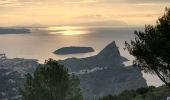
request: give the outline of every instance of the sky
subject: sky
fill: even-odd
[[[116,26],[143,26],[146,24],[155,24],[156,21],[158,17],[159,17],[164,14],[165,7],[170,7],[170,0],[0,0],[0,26],[6,26],[27,25],[44,25],[48,26],[61,25],[100,25],[107,26],[111,25]]]

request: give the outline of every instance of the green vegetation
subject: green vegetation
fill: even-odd
[[[159,18],[155,26],[150,25],[146,25],[145,30],[144,32],[136,31],[134,32],[136,36],[135,35],[135,40],[132,40],[130,44],[126,43],[125,42],[126,47],[130,53],[132,55],[135,57],[134,64],[139,68],[145,72],[147,73],[156,74],[170,89],[170,9],[168,8],[166,8],[165,13],[162,17]]]
[[[82,100],[83,98],[80,91],[79,84],[79,79],[77,76],[68,74],[68,70],[62,65],[59,65],[56,60],[49,59],[43,65],[39,65],[33,75],[29,74],[26,75],[26,81],[23,89],[21,89],[21,93],[23,97],[24,100]]]
[[[140,88],[136,90],[127,90],[118,95],[112,96],[113,95],[106,96],[102,98],[98,99],[101,100],[167,100],[167,97],[170,96],[170,90],[167,86],[163,85],[165,86],[161,86],[157,88],[156,88],[152,86],[151,86],[147,88]]]

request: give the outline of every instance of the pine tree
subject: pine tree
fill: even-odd
[[[135,31],[135,40],[132,40],[130,44],[126,43],[126,46],[131,55],[132,55],[135,57],[134,64],[139,68],[145,72],[147,73],[156,74],[169,88],[170,86],[170,9],[166,8],[165,13],[162,17],[159,18],[155,26],[151,25],[147,25],[144,32],[139,31]]]
[[[23,89],[21,89],[21,93],[23,97],[24,100],[82,100],[82,97],[79,86],[79,79],[77,76],[69,74],[67,69],[62,65],[59,65],[56,60],[50,59],[44,62],[46,63],[42,65],[42,64],[38,66],[36,70],[33,74],[34,75],[28,74],[26,76],[26,81]]]

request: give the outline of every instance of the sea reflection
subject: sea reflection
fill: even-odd
[[[48,34],[54,34],[59,35],[57,34],[64,35],[76,35],[89,34],[90,32],[86,30],[88,29],[84,27],[70,26],[63,26],[59,27],[49,27],[44,29],[50,33]]]
[[[53,32],[48,33],[51,34],[55,34],[68,35],[77,35],[88,34],[90,32],[88,31],[84,31],[70,30],[65,30],[67,31],[63,31]]]

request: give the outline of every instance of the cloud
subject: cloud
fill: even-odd
[[[113,26],[117,27],[124,26],[130,26],[128,24],[122,21],[118,20],[100,20],[96,21],[92,21],[82,22],[76,23],[64,24],[59,24],[61,25],[71,26],[69,25],[73,26]]]
[[[27,1],[29,0],[0,0],[0,7],[8,7],[6,8],[11,7],[19,7],[23,6],[23,7],[27,5],[34,5],[32,4],[36,5],[34,4],[39,3],[31,0]]]
[[[139,17],[156,17],[161,15],[161,13],[138,13],[134,14],[121,14],[117,16],[124,17],[134,18]]]
[[[0,13],[1,13],[0,17],[2,17],[1,24],[3,21],[3,24],[7,25],[28,23],[29,24],[33,23],[48,24],[52,24],[52,25],[57,23],[61,24],[66,23],[80,23],[84,21],[87,22],[95,22],[93,23],[86,23],[84,24],[88,25],[96,23],[97,24],[95,25],[104,23],[108,25],[109,24],[113,24],[108,22],[111,20],[122,20],[128,24],[132,24],[140,22],[139,24],[142,24],[148,22],[152,23],[151,21],[155,20],[156,17],[160,17],[158,16],[163,13],[164,9],[166,6],[170,6],[170,0],[0,0]],[[108,21],[102,21],[104,20],[110,20]],[[120,22],[114,22],[117,23],[122,23]],[[15,15],[16,16],[11,16],[11,15]]]
[[[98,18],[103,18],[104,16],[100,14],[85,14],[87,15],[76,16],[76,18],[83,19],[88,19],[91,18],[89,19]]]
[[[65,0],[64,3],[69,3],[78,4],[91,3],[95,3],[99,1],[97,0]]]
[[[18,7],[22,6],[23,7],[28,5],[29,6],[37,5],[35,6],[39,5],[50,4],[54,5],[67,4],[83,4],[92,3],[96,3],[100,0],[0,0],[0,7]]]
[[[170,3],[170,0],[102,0],[103,2],[112,3],[119,2],[122,3],[120,2],[129,3]]]
[[[1,4],[10,4],[17,1],[18,0],[1,0],[0,3]]]
[[[99,4],[97,3],[102,4],[114,4],[118,3],[122,4],[126,3],[135,4],[146,5],[153,4],[166,3],[170,3],[170,0],[0,0],[0,7],[13,7],[22,6],[29,5],[44,4],[48,3],[49,4],[58,4],[58,5],[63,3],[66,4],[87,4],[94,3]]]
[[[1,0],[0,2],[0,6],[3,7],[9,7],[20,6],[21,4],[16,0]]]
[[[168,3],[166,2],[170,3],[170,0],[125,0],[126,2],[133,3]]]
[[[36,0],[0,0],[0,7],[19,7],[23,6],[23,7],[27,5],[34,5],[42,3],[48,2],[48,0],[42,0],[44,1]],[[52,1],[54,0],[50,0]]]

